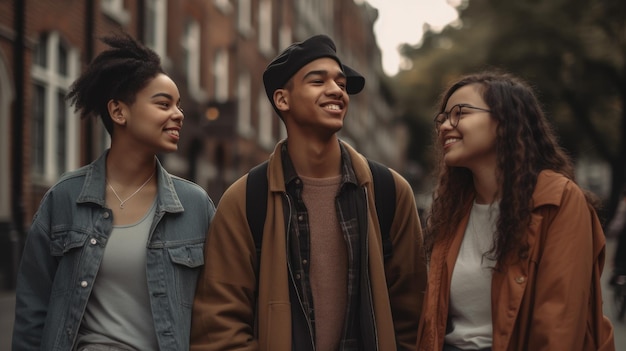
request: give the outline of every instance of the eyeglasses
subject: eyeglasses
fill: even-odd
[[[435,124],[435,128],[438,132],[443,123],[448,119],[452,128],[456,128],[459,122],[463,115],[465,109],[471,109],[478,110],[486,112],[491,112],[490,110],[465,104],[458,104],[453,106],[452,106],[449,112],[442,112],[437,114],[433,120]]]

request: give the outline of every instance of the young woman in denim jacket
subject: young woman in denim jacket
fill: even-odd
[[[491,350],[496,351],[571,351],[614,350],[612,326],[603,314],[600,279],[605,257],[604,233],[589,197],[575,182],[573,164],[561,148],[531,88],[517,77],[496,72],[465,76],[452,85],[444,94],[435,122],[439,155],[438,181],[425,238],[429,261],[428,285],[419,326],[417,349],[423,351]]]
[[[93,163],[63,176],[44,196],[29,231],[19,271],[16,292],[16,313],[13,337],[13,350],[188,350],[192,303],[199,269],[203,264],[203,247],[207,231],[215,210],[214,205],[204,190],[196,184],[168,174],[158,161],[156,154],[176,151],[183,119],[179,92],[175,83],[163,72],[158,55],[126,35],[103,38],[110,48],[98,55],[72,87],[68,97],[83,116],[100,116],[111,138],[111,147]]]

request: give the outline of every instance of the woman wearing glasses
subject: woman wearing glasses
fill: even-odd
[[[418,337],[417,349],[421,351],[460,350],[551,350],[614,350],[612,326],[602,313],[602,299],[600,282],[605,250],[604,235],[589,197],[575,183],[572,162],[561,148],[531,88],[518,78],[505,74],[488,72],[464,77],[450,87],[444,95],[435,121],[438,156],[438,179],[425,237],[427,254],[430,261],[429,280]]]

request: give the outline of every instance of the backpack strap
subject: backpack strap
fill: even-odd
[[[263,235],[263,230],[267,209],[267,193],[268,189],[267,176],[268,160],[251,169],[248,175],[246,189],[246,213],[248,224],[254,240],[257,257],[257,261],[260,261],[262,239]]]
[[[389,168],[377,162],[368,159],[368,163],[370,167],[373,177],[376,212],[379,220],[381,235],[381,239],[383,246],[383,255],[385,260],[392,256],[392,244],[390,236],[390,229],[395,215],[396,201],[396,195],[395,182],[392,174]],[[251,169],[248,175],[246,189],[246,213],[248,224],[254,240],[257,260],[260,260],[263,231],[267,208],[267,174],[268,160]]]
[[[392,174],[389,168],[375,161],[367,159],[373,176],[376,212],[378,217],[380,227],[382,246],[383,244],[383,256],[385,261],[392,256],[392,250],[393,248],[390,236],[391,225],[395,216],[396,202],[396,193],[395,182]]]

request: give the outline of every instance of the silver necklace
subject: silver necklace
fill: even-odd
[[[106,181],[109,187],[112,191],[115,196],[119,201],[120,203],[120,209],[124,209],[124,204],[143,189],[153,177],[155,173],[154,171],[150,176],[138,189],[125,199],[123,201],[112,186],[108,181],[109,180]]]

